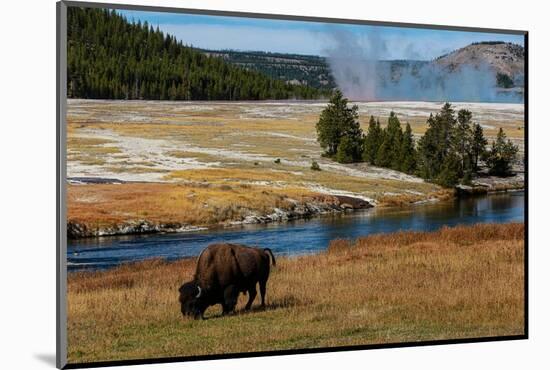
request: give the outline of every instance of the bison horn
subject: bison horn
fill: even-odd
[[[200,288],[201,287],[197,285],[198,291],[198,295],[197,293],[196,298],[199,298],[200,297],[202,293],[202,289]]]

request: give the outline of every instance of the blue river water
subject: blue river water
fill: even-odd
[[[518,222],[524,221],[524,192],[519,192],[506,193],[456,199],[451,201],[416,205],[402,208],[375,208],[343,215],[323,216],[311,219],[261,225],[245,225],[241,227],[215,229],[191,232],[92,238],[73,240],[69,240],[67,252],[68,270],[73,271],[85,269],[104,269],[128,262],[133,262],[151,258],[163,258],[170,260],[195,256],[208,245],[215,242],[232,242],[271,248],[276,255],[297,255],[315,253],[326,249],[330,241],[337,238],[355,238],[371,234],[408,230],[426,231],[435,230],[445,225],[451,226],[459,224]]]

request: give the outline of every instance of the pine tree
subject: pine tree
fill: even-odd
[[[408,122],[406,125],[405,131],[403,134],[400,151],[400,166],[399,170],[406,173],[411,174],[416,170],[416,151],[414,145],[414,140],[411,127]]]
[[[455,185],[459,182],[460,178],[460,159],[456,153],[450,152],[446,156],[442,165],[441,170],[435,179],[437,183],[445,187],[451,187]]]
[[[336,90],[331,97],[328,105],[322,112],[316,125],[317,133],[317,139],[321,146],[325,151],[325,155],[332,157],[336,155],[341,141],[345,137],[347,138],[346,149],[346,154],[349,150],[354,162],[361,158],[363,136],[357,113],[358,107],[354,104],[350,109],[347,105],[349,100],[345,99],[341,91]]]
[[[353,141],[353,139],[345,135],[340,141],[335,158],[337,162],[342,163],[352,163],[356,161],[357,155],[357,143]]]
[[[345,138],[347,142],[345,146],[346,148],[346,152],[351,156],[352,160],[351,162],[357,162],[361,161],[363,150],[364,139],[364,135],[359,122],[357,112],[358,108],[355,104],[352,108],[354,118],[353,120],[349,120],[348,124],[345,128],[344,136],[340,142],[341,147]]]
[[[474,170],[473,167],[472,151],[473,139],[473,133],[471,125],[472,113],[464,109],[458,110],[457,121],[453,138],[453,149],[458,156],[459,166],[459,177],[464,179],[467,183],[471,177]]]
[[[382,140],[382,131],[379,120],[371,116],[369,121],[369,125],[366,137],[364,143],[363,160],[373,165],[375,164],[378,151],[380,147]]]
[[[418,174],[425,179],[438,182],[440,178],[440,174],[444,169],[447,174],[455,171],[456,158],[447,159],[448,155],[453,155],[453,145],[456,121],[454,111],[449,103],[445,103],[439,112],[435,116],[431,115],[427,120],[428,128],[423,136],[419,141],[417,158],[418,164]],[[446,179],[453,179],[452,175],[445,175]],[[450,183],[445,179],[444,183]]]
[[[390,141],[388,137],[387,128],[384,128],[381,136],[382,138],[381,143],[377,152],[375,162],[376,166],[385,167],[389,168],[391,165],[391,160],[393,149],[391,146]]]
[[[511,167],[512,163],[516,158],[518,150],[518,147],[509,140],[506,139],[506,136],[502,128],[500,128],[496,139],[492,144],[491,150],[488,152],[486,161],[490,174],[498,176],[507,176],[511,174]]]
[[[443,158],[452,149],[452,145],[454,130],[457,121],[455,117],[455,113],[453,109],[451,104],[447,102],[443,106],[439,114],[440,122],[440,146],[439,150]]]
[[[471,146],[473,166],[475,172],[479,171],[479,159],[483,157],[487,146],[488,142],[483,133],[483,129],[480,124],[474,123],[473,125],[473,129],[472,146]]]
[[[436,123],[435,118],[432,113],[427,120],[428,128],[422,137],[418,140],[417,157],[417,172],[419,176],[425,179],[433,179],[437,171],[434,167],[437,161],[435,153],[438,145],[436,131],[435,127]]]
[[[390,112],[390,115],[388,119],[388,126],[384,129],[383,140],[378,151],[376,160],[376,164],[383,167],[388,167],[397,170],[399,170],[401,166],[400,161],[400,152],[403,133],[401,127],[399,119],[394,112]]]

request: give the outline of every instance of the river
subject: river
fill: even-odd
[[[405,230],[429,231],[438,229],[445,225],[451,226],[459,224],[518,222],[524,221],[524,192],[514,192],[456,199],[451,201],[423,204],[400,208],[376,208],[340,215],[323,216],[312,219],[262,225],[244,225],[240,227],[215,229],[182,233],[175,233],[92,238],[76,240],[69,240],[67,251],[68,271],[75,271],[85,269],[105,269],[127,262],[131,262],[158,257],[170,260],[198,255],[202,249],[211,243],[224,241],[271,248],[276,255],[297,255],[315,253],[326,249],[330,241],[337,238],[354,238],[376,233],[384,233]]]

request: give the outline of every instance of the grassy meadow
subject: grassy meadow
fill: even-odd
[[[89,177],[120,181],[124,184],[75,184],[68,187],[68,220],[94,229],[138,221],[157,223],[175,222],[192,226],[204,226],[241,220],[248,215],[263,215],[271,213],[276,208],[285,209],[295,202],[338,195],[352,196],[379,205],[403,205],[430,199],[448,199],[450,193],[436,185],[403,173],[362,163],[340,164],[324,157],[317,142],[315,124],[327,102],[206,102],[68,100],[67,172],[69,180]],[[475,121],[484,125],[485,134],[491,138],[501,126],[522,149],[523,145],[523,105],[517,104],[460,103],[455,108],[465,107],[473,112]],[[359,103],[360,119],[365,131],[370,114],[379,117],[384,127],[390,111],[395,110],[403,125],[409,121],[416,136],[425,132],[428,115],[440,109],[440,103],[416,102],[373,102]],[[321,171],[312,171],[311,164],[318,161]]]
[[[236,315],[221,317],[219,307],[212,307],[206,312],[207,320],[202,321],[183,318],[179,310],[178,289],[182,282],[190,280],[194,272],[195,259],[180,260],[172,263],[157,260],[125,265],[106,271],[70,273],[68,279],[68,357],[70,363],[243,352],[444,339],[467,338],[524,334],[524,224],[483,224],[445,228],[435,232],[402,232],[367,236],[354,240],[334,240],[326,252],[316,255],[277,259],[277,266],[272,270],[267,289],[267,308],[260,311],[258,297],[251,312],[241,312],[247,298],[241,295]]]

